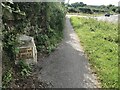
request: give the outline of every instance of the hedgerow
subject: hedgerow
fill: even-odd
[[[10,71],[14,70],[15,55],[17,52],[16,48],[19,44],[20,43],[18,40],[17,36],[21,34],[26,34],[26,35],[34,37],[34,38],[38,53],[47,54],[49,54],[57,45],[61,40],[63,35],[62,30],[63,32],[64,26],[64,20],[66,12],[64,5],[64,3],[54,2],[32,2],[5,2],[1,3],[3,11],[2,20],[3,27],[2,31],[3,39],[3,53],[8,58],[4,58],[3,56],[3,64],[4,68],[3,77],[7,75],[5,73],[6,71]],[[6,85],[12,80],[9,80],[9,81],[3,80],[3,85],[4,85]],[[11,68],[7,68],[7,66],[9,62],[11,62],[9,66]],[[12,78],[12,74],[8,74],[11,75],[10,79]],[[5,84],[4,83],[4,81],[5,81]],[[9,58],[9,60],[7,59]],[[4,77],[3,79],[5,79]],[[11,69],[12,67],[12,70]]]

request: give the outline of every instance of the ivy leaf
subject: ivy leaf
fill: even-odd
[[[15,53],[18,54],[20,50],[18,47],[16,48],[15,49]]]

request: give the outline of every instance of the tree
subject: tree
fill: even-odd
[[[87,5],[82,2],[77,2],[70,5],[76,8],[79,7],[83,7]]]

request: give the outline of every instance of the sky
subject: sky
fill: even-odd
[[[107,5],[111,4],[117,6],[118,6],[118,1],[120,3],[119,1],[120,1],[120,0],[71,0],[69,2],[70,4],[76,2],[82,2],[88,5]],[[68,2],[68,0],[65,0],[65,2]]]

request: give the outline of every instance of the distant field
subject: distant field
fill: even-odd
[[[71,17],[70,19],[74,29],[78,35],[80,39],[81,43],[82,44],[87,55],[91,65],[93,69],[97,73],[99,81],[101,82],[101,86],[104,88],[117,88],[118,86],[118,32],[117,25],[100,21],[94,20],[95,19],[90,19],[79,17]]]

